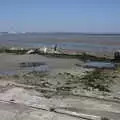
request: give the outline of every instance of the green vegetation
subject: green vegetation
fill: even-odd
[[[87,73],[83,76],[74,75],[70,73],[59,73],[59,76],[63,77],[60,79],[64,79],[65,81],[64,85],[61,86],[56,89],[59,91],[68,91],[68,92],[75,88],[89,90],[89,91],[93,90],[91,91],[97,90],[101,92],[110,92],[110,89],[111,85],[113,82],[112,78],[114,78],[108,74],[108,73],[101,70],[95,70]]]
[[[103,70],[99,70],[95,69],[97,70],[87,72],[82,75],[78,74],[79,73],[75,74],[69,73],[70,72],[58,73],[58,74],[54,76],[50,76],[47,72],[37,72],[35,71],[27,73],[23,73],[10,76],[8,76],[9,80],[13,80],[13,81],[21,84],[30,85],[40,89],[36,89],[36,90],[40,91],[48,97],[48,96],[50,97],[54,95],[73,95],[74,93],[77,95],[81,94],[81,92],[86,92],[86,91],[95,93],[104,95],[110,92],[111,92],[111,86],[113,82],[113,80],[112,79],[116,77],[115,74],[113,74],[108,71]],[[40,90],[42,87],[43,89],[44,90]],[[52,90],[53,90],[54,88],[54,91],[49,91]],[[47,91],[45,90],[44,89],[47,89]]]
[[[16,75],[12,76],[15,78],[17,77],[18,79],[16,80],[20,83],[24,84],[37,86],[44,87],[48,87],[49,85],[49,84],[46,80],[45,78],[47,77],[48,73],[40,72],[32,71],[34,72],[31,72],[19,75],[19,77]]]
[[[102,57],[95,56],[84,53],[82,54],[72,54],[74,55],[70,54],[58,53],[60,54],[53,53],[49,53],[45,54],[43,53],[39,53],[45,55],[47,57],[51,57],[64,58],[76,58],[84,61],[89,60],[103,61],[111,61],[111,59],[110,58]]]
[[[81,59],[85,61],[88,60],[95,61],[93,60],[98,61],[110,61],[111,59],[104,57],[99,57],[94,55],[86,54],[88,53],[83,53],[80,57],[79,55],[79,59]]]
[[[109,118],[103,117],[102,116],[101,120],[111,120]]]
[[[19,49],[13,50],[6,48],[0,48],[0,53],[7,53],[20,54],[24,54],[28,51],[24,49],[23,50]]]
[[[110,92],[110,86],[113,82],[111,78],[110,80],[110,76],[106,73],[100,70],[96,70],[94,71],[89,73],[83,77],[81,82],[84,84],[84,88],[89,90],[91,87],[94,91],[94,89],[98,89],[99,91]]]
[[[26,50],[7,50],[6,48],[5,52],[8,53],[20,54],[24,54],[28,51]]]

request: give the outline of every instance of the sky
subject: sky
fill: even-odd
[[[120,33],[120,0],[0,0],[0,32],[6,31],[9,32],[70,32],[101,33],[105,33],[103,32],[110,33]]]

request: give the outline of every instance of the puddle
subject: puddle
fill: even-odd
[[[46,63],[42,62],[22,62],[24,63],[20,63],[20,68],[24,70],[31,71],[44,72],[48,72],[49,70],[48,65]]]
[[[20,62],[20,67],[36,67],[44,65],[46,65],[46,63],[42,62],[22,62],[21,64]]]
[[[17,74],[17,71],[0,71],[0,75],[13,75]]]
[[[12,75],[19,74],[21,72],[34,72],[32,71],[41,72],[49,72],[49,68],[47,64],[43,62],[23,62],[18,65],[20,67],[18,68],[15,70],[16,69],[12,70],[7,71],[9,70],[4,71],[6,70],[0,71],[0,75],[4,75],[2,76],[7,75]]]
[[[106,69],[115,69],[116,67],[117,66],[113,63],[109,62],[104,62],[94,61],[90,61],[86,63],[85,62],[84,67],[89,68],[93,68]]]

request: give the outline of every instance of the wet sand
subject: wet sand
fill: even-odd
[[[59,75],[57,74],[66,72],[67,73],[71,73],[74,75],[84,75],[86,71],[91,71],[94,69],[87,69],[80,66],[78,67],[77,68],[76,64],[82,65],[84,63],[83,62],[77,59],[47,57],[39,55],[24,55],[4,54],[0,54],[0,71],[17,71],[22,72],[22,68],[19,67],[20,63],[27,62],[43,62],[47,64],[50,70],[50,76],[49,76],[44,79],[40,76],[33,76],[30,79],[30,75],[26,78],[28,83],[30,81],[38,81],[40,82],[40,86],[37,85],[37,86],[27,83],[26,84],[20,83],[23,80],[22,77],[18,78],[11,77],[7,76],[0,79],[0,117],[1,117],[5,120],[35,120],[47,120],[81,120],[87,120],[66,114],[57,113],[53,111],[50,111],[51,108],[55,108],[57,110],[61,110],[65,111],[81,113],[83,114],[95,116],[104,116],[115,120],[119,120],[120,116],[120,102],[117,102],[98,99],[89,92],[80,91],[83,95],[78,96],[76,95],[71,95],[65,90],[65,94],[60,94],[56,93],[56,89],[65,83],[67,83],[67,80],[64,80],[64,78],[63,74]],[[74,83],[75,87],[76,87],[78,83]],[[68,84],[68,86],[71,87],[71,84]],[[117,92],[119,92],[120,91],[118,88]],[[59,76],[57,78],[55,74]],[[51,95],[51,91],[53,90],[52,94]],[[53,95],[54,91],[55,89],[55,95],[54,93]],[[45,96],[45,95],[49,95],[50,96]],[[57,85],[56,83],[58,83],[58,87]],[[17,81],[20,80],[20,82]],[[86,96],[89,95],[89,97]]]
[[[67,69],[71,69],[76,66],[74,65],[77,64],[81,64],[82,62],[76,59],[62,58],[57,58],[47,57],[39,55],[21,55],[5,54],[0,54],[0,69],[1,73],[3,71],[19,71],[21,70],[20,65],[20,63],[25,62],[43,62],[48,65],[48,66],[51,72],[53,69],[54,71],[59,69],[63,69],[63,70]]]

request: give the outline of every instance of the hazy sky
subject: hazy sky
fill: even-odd
[[[119,32],[120,34],[120,0],[0,0],[0,31],[17,32],[68,32]]]

